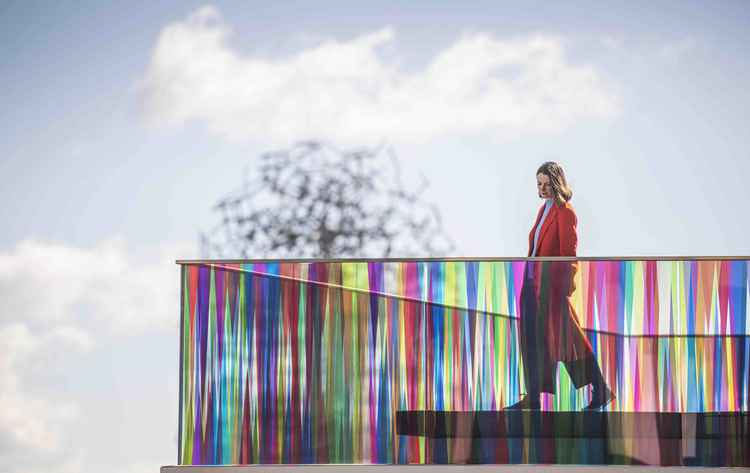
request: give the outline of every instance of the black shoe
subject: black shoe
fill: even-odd
[[[541,403],[538,395],[535,396],[531,395],[526,395],[525,397],[516,403],[511,405],[504,408],[504,410],[541,410]]]
[[[592,391],[592,395],[590,403],[582,410],[587,411],[595,411],[600,409],[608,404],[616,398],[613,392],[606,386],[602,389]]]

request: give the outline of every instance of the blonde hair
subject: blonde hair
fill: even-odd
[[[549,161],[542,164],[538,169],[536,173],[545,175],[549,178],[549,182],[554,194],[557,205],[563,205],[572,199],[573,192],[567,182],[563,168],[556,162]]]

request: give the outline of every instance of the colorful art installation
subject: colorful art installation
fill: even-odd
[[[358,464],[502,463],[623,464],[750,466],[750,336],[748,260],[579,260],[575,262],[518,259],[510,261],[432,260],[425,261],[303,262],[188,262],[182,263],[180,382],[179,465],[354,463]],[[503,411],[525,393],[524,361],[519,349],[520,295],[526,273],[553,274],[555,263],[572,266],[569,302],[616,399],[599,412],[580,412],[590,395],[588,387],[577,389],[563,368],[556,377],[555,395],[543,395],[541,411]]]

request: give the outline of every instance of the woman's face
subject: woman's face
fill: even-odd
[[[545,199],[553,198],[553,192],[548,175],[541,174],[537,174],[537,186],[538,194],[540,198]]]

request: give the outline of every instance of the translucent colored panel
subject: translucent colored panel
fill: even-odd
[[[748,260],[689,261],[553,260],[506,261],[214,262],[183,264],[182,289],[179,457],[180,464],[310,463],[548,463],[748,466],[750,334],[747,315]],[[599,411],[585,412],[598,373],[616,397]],[[531,389],[540,392],[540,410],[503,410]]]

